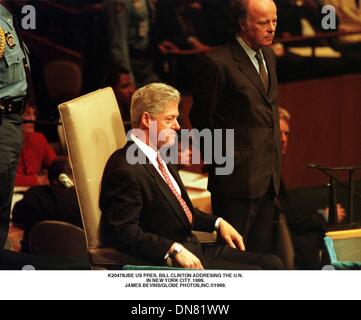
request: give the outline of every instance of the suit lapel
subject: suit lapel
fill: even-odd
[[[153,179],[160,191],[163,195],[165,199],[170,205],[173,208],[176,215],[184,225],[188,228],[191,226],[178,200],[164,180],[160,175],[156,169],[143,152],[132,140],[129,140],[124,148],[128,148],[134,144],[137,148],[137,152],[141,154],[141,159],[146,159],[146,164],[141,165],[147,170],[145,170]],[[181,185],[177,179],[176,180],[180,187],[183,195],[182,183]],[[174,176],[173,173],[170,174]],[[189,203],[185,200],[187,204]]]
[[[143,165],[148,173],[154,180],[155,183],[163,195],[165,199],[173,209],[180,221],[188,228],[191,226],[182,207],[179,202],[177,198],[164,180],[153,165],[149,160],[141,149],[137,147],[138,152],[142,154],[143,158],[147,159],[147,163]],[[181,189],[182,197],[185,192],[183,187],[183,183],[179,181],[172,171],[171,173],[176,180]],[[129,141],[124,148],[129,148],[133,144],[137,145],[133,141]],[[188,195],[186,198],[183,198],[186,202],[190,209],[193,208],[189,203]]]
[[[160,175],[156,169],[146,156],[141,149],[137,147],[138,152],[142,154],[147,160],[147,162],[144,166],[149,175],[154,179],[155,183],[163,195],[166,200],[174,210],[177,216],[180,220],[187,228],[191,227],[190,223],[185,213],[178,200],[171,190],[168,185]],[[167,166],[170,172],[176,181],[179,186],[181,190],[181,194],[184,200],[187,204],[191,211],[193,207],[187,194],[185,188],[184,190],[183,184],[179,176],[173,168],[172,166]],[[133,141],[127,142],[126,149],[133,143],[136,145]]]
[[[234,60],[238,62],[238,67],[245,75],[255,86],[265,99],[269,102],[272,100],[269,96],[265,91],[263,84],[258,72],[247,54],[239,43],[235,39],[232,45],[233,56]],[[266,61],[270,79],[270,90],[269,92],[273,94],[273,90],[272,89],[274,85],[275,77],[274,70],[271,66],[271,61],[269,56],[264,49],[262,50],[265,60]]]

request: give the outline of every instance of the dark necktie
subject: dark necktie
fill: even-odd
[[[191,212],[189,208],[184,200],[181,196],[176,190],[165,167],[161,158],[159,154],[157,156],[157,160],[159,167],[160,170],[167,184],[171,190],[173,194],[174,194],[181,205],[187,218],[190,223],[192,223],[193,217]]]
[[[269,80],[267,72],[264,64],[262,55],[260,51],[258,51],[255,56],[258,62],[259,66],[259,74],[265,89],[266,94],[268,93],[269,89]]]

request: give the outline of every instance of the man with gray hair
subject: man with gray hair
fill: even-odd
[[[268,253],[273,251],[272,245],[274,238],[274,199],[279,190],[280,180],[280,135],[277,96],[276,57],[270,48],[274,38],[277,22],[277,9],[273,0],[235,0],[234,4],[235,22],[238,32],[230,43],[208,54],[199,69],[194,82],[193,103],[190,115],[193,127],[201,130],[205,128],[221,130],[234,129],[235,134],[234,157],[235,168],[231,175],[217,175],[217,164],[213,164],[210,168],[208,188],[212,194],[212,203],[213,213],[221,216],[228,220],[244,238],[247,248],[252,251]],[[223,146],[223,153],[229,152]]]
[[[242,238],[236,230],[222,218],[203,213],[193,207],[178,173],[173,165],[164,162],[160,150],[173,145],[177,141],[176,133],[180,128],[178,123],[180,95],[177,90],[165,84],[153,83],[139,89],[133,94],[131,108],[131,118],[133,129],[129,141],[124,148],[115,152],[108,161],[104,171],[101,188],[100,203],[102,214],[102,235],[113,247],[126,254],[124,261],[119,261],[120,266],[126,264],[167,265],[195,269],[211,268],[216,269],[282,269],[282,263],[276,256],[245,252]],[[226,245],[202,246],[192,231],[194,230],[210,232],[217,230],[219,238],[223,239]]]

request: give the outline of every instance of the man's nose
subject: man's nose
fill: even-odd
[[[174,120],[174,121],[172,129],[176,131],[180,130],[180,126],[178,120]]]
[[[276,24],[274,22],[270,22],[268,25],[268,32],[271,33],[275,33],[276,29]]]
[[[287,137],[286,133],[282,132],[281,133],[281,142],[283,143],[287,142]]]

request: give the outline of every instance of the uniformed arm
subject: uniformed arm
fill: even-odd
[[[152,262],[156,264],[164,264],[164,259],[168,251],[174,243],[174,241],[143,231],[139,224],[140,216],[143,209],[142,195],[138,183],[131,173],[124,169],[118,169],[107,173],[104,177],[102,183],[102,189],[100,197],[100,208],[102,212],[104,223],[113,246],[120,250],[128,253],[141,259]]]

